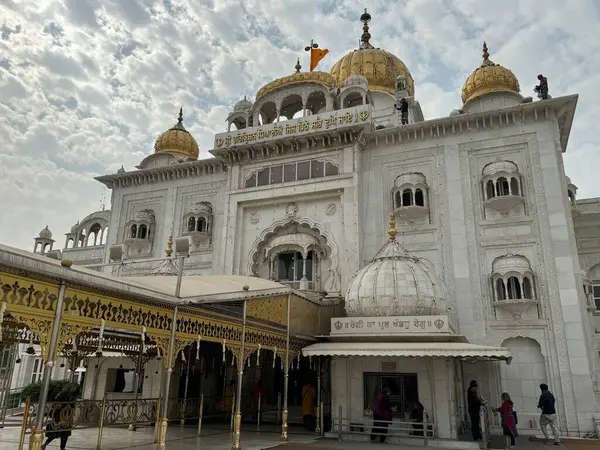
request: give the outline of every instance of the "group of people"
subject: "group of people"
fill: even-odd
[[[560,445],[560,438],[558,429],[556,425],[556,418],[555,397],[549,390],[547,384],[540,384],[541,393],[537,407],[541,410],[540,419],[540,427],[546,441],[550,440],[547,428],[550,427],[552,431],[554,439],[554,445]],[[505,391],[501,396],[502,404],[496,408],[492,408],[493,414],[500,414],[502,430],[506,440],[506,449],[515,447],[516,443],[518,418],[517,413],[514,408],[514,404],[509,394]],[[483,441],[480,418],[480,411],[487,406],[486,400],[479,394],[477,381],[473,380],[470,383],[467,393],[468,410],[470,418],[472,434],[473,439],[477,441]]]
[[[373,423],[370,438],[370,442],[375,442],[379,437],[379,442],[384,443],[387,438],[388,427],[392,421],[392,413],[393,411],[389,387],[385,387],[378,396],[373,407]],[[414,436],[422,436],[431,429],[429,427],[426,431],[424,421],[428,417],[423,405],[419,401],[415,402],[411,411],[410,418],[413,430],[411,433]]]

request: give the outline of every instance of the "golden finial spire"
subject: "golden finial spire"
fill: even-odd
[[[173,238],[172,234],[170,234],[168,239],[167,246],[166,251],[165,249],[166,256],[170,258],[173,252]]]
[[[487,45],[485,41],[484,40],[483,47],[483,59],[484,61],[489,59],[489,54]]]
[[[374,47],[370,43],[371,33],[370,35],[368,23],[371,21],[371,15],[367,12],[367,8],[365,8],[363,13],[360,18],[360,21],[363,22],[363,33],[361,37],[361,42],[360,49],[371,49]]]
[[[396,223],[395,218],[393,214],[389,214],[389,227],[388,234],[390,238],[390,240],[395,241],[397,236]]]
[[[484,40],[483,47],[482,56],[483,60],[481,66],[482,67],[495,65],[489,58],[489,54],[487,44]]]
[[[298,57],[297,62],[297,63],[295,67],[296,71],[296,73],[300,73],[301,69],[301,67],[300,62]]]

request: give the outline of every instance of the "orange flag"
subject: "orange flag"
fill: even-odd
[[[320,61],[328,54],[329,50],[327,49],[311,48],[310,69],[310,71],[313,71],[317,66]]]

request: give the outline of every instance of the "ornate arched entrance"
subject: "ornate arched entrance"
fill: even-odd
[[[268,228],[264,230],[254,243],[248,258],[246,273],[252,275],[286,284],[296,289],[325,292],[330,296],[339,295],[340,289],[338,250],[330,232],[310,218],[303,217],[285,218],[274,223]]]

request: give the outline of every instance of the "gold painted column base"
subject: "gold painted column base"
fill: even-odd
[[[241,432],[241,413],[236,413],[234,419],[234,428],[232,446],[232,450],[241,450],[240,436]]]
[[[165,450],[166,448],[166,440],[168,423],[168,419],[165,417],[163,417],[160,422],[159,435],[157,449],[161,450]]]
[[[287,408],[282,410],[282,425],[281,440],[284,441],[288,441],[288,410]]]
[[[37,429],[32,432],[30,436],[29,443],[29,450],[41,450],[44,437],[44,434],[42,429]]]

